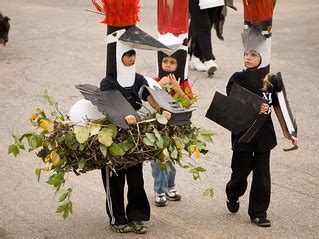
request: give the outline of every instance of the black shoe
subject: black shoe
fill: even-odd
[[[238,212],[240,205],[239,200],[235,201],[231,201],[227,199],[226,202],[228,210],[232,213],[234,213]]]
[[[270,219],[269,221],[266,217],[257,217],[255,218],[251,218],[251,222],[255,224],[260,227],[270,227],[271,225]]]
[[[148,230],[148,228],[144,225],[142,221],[133,221],[129,224],[132,229],[132,232],[139,234],[145,234]]]

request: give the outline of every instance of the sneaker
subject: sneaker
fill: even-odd
[[[112,225],[111,223],[110,227],[112,231],[119,233],[127,233],[132,231],[132,229],[128,224],[118,225]]]
[[[165,193],[168,200],[173,201],[177,201],[181,200],[181,195],[174,189],[172,189]]]
[[[270,227],[271,225],[270,219],[269,221],[266,217],[254,217],[256,218],[251,218],[251,222],[255,224],[260,227]]]
[[[239,200],[235,201],[231,201],[227,199],[226,202],[228,210],[232,213],[234,213],[238,212],[240,205]]]
[[[208,62],[207,60],[204,64],[206,68],[207,74],[210,76],[214,75],[215,71],[218,69],[218,65],[214,62],[216,61],[210,60]]]
[[[194,56],[192,56],[190,61],[189,64],[191,68],[191,69],[204,72],[207,71],[207,67],[204,65],[205,64],[201,62],[200,59]]]
[[[148,228],[144,225],[142,221],[133,221],[129,224],[132,229],[132,232],[139,234],[145,234],[148,230]]]
[[[159,207],[163,207],[166,206],[167,202],[166,194],[164,193],[156,193],[155,191],[155,205]]]

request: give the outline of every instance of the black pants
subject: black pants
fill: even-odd
[[[148,221],[150,217],[150,206],[144,189],[143,170],[142,164],[138,164],[125,169],[117,171],[117,176],[113,171],[112,176],[109,176],[109,167],[104,167],[101,169],[102,177],[103,182],[106,193],[106,203],[107,213],[110,220],[110,224],[121,225],[126,224],[132,221]],[[125,211],[124,201],[124,197],[125,177],[128,185],[127,198],[128,203]]]
[[[270,156],[270,151],[260,153],[256,152],[242,152],[234,151],[233,154],[231,168],[232,168],[232,172],[230,181],[226,184],[226,190],[227,198],[232,201],[236,200],[246,192],[247,186],[247,178],[251,171],[253,171],[252,183],[250,193],[248,214],[252,217],[267,217],[267,211],[270,201],[271,182],[270,175],[270,164],[269,160]]]
[[[189,10],[191,17],[190,25],[189,30],[190,42],[189,53],[205,61],[214,60],[216,59],[213,53],[212,45],[211,40],[212,40],[211,35],[211,30],[215,19],[219,17],[222,7],[218,7],[205,9],[201,10],[198,4],[200,0],[189,0]]]

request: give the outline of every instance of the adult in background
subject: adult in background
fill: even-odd
[[[209,76],[212,76],[218,68],[218,66],[215,61],[216,59],[213,53],[212,40],[211,34],[212,26],[216,31],[217,37],[221,40],[223,40],[223,26],[227,12],[226,5],[236,10],[238,10],[233,5],[233,1],[225,1],[215,0],[211,1],[205,0],[189,0],[189,11],[191,19],[190,23],[189,32],[189,53],[191,57],[190,64],[191,69],[199,71],[206,71]]]

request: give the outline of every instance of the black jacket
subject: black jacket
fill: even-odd
[[[239,143],[238,141],[242,135],[246,132],[246,130],[237,134],[232,133],[231,137],[232,143],[232,149],[235,151],[262,152],[268,151],[274,148],[277,144],[275,132],[270,113],[268,118],[263,125],[256,134],[254,138],[248,143]],[[262,84],[264,73],[259,70],[261,69],[251,70],[248,69],[241,72],[237,72],[233,74],[228,83],[226,89],[228,96],[230,93],[230,91],[233,84],[236,83],[245,88],[258,95],[263,97],[264,95],[262,90],[263,84]],[[281,83],[274,74],[269,80],[271,84],[267,91],[265,93],[271,100],[270,106],[278,106],[278,100],[276,96],[276,92],[282,91],[282,81]]]
[[[139,110],[142,106],[142,102],[138,94],[140,89],[143,85],[147,85],[148,87],[148,84],[145,78],[141,75],[137,73],[135,75],[135,81],[133,85],[129,87],[122,87],[116,80],[112,75],[108,75],[101,81],[100,86],[100,90],[104,91],[109,90],[119,90],[124,97],[125,97],[135,110]],[[151,94],[146,90],[144,90],[142,94],[142,99],[147,102],[147,97]]]

